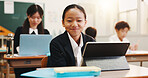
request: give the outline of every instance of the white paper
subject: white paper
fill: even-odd
[[[14,2],[12,1],[4,1],[4,13],[7,14],[14,14]]]

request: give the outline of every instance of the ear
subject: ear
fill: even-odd
[[[26,17],[29,19],[29,16]]]
[[[62,19],[62,24],[64,28],[65,26],[64,25],[64,21]]]
[[[27,18],[29,18],[29,16],[26,12]]]
[[[116,32],[116,33],[120,30],[116,29],[115,28]]]

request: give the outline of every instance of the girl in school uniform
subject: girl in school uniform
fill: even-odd
[[[115,26],[116,34],[110,37],[109,40],[112,42],[130,42],[126,37],[128,32],[130,29],[130,27],[128,23],[124,21],[119,21]],[[133,45],[129,46],[129,49],[132,50],[137,50],[138,46],[138,44]]]
[[[42,34],[49,34],[49,31],[48,30],[43,28],[43,24],[42,20],[43,16],[43,9],[38,5],[33,4],[33,5],[30,6],[27,10],[27,18],[24,22],[23,26],[22,27],[18,27],[16,30],[14,38],[14,52],[17,53],[19,52],[19,48],[20,34],[37,34],[35,35]],[[14,68],[15,73],[15,77],[18,78],[20,78],[20,74],[30,71],[37,69],[35,68]]]
[[[89,42],[96,41],[91,37],[83,34],[82,32],[86,24],[87,23],[85,10],[80,5],[74,4],[70,4],[72,5],[67,6],[64,11],[62,17],[62,24],[65,29],[65,32],[62,34],[61,34],[53,39],[50,44],[50,49],[51,55],[49,59],[50,66],[54,67],[69,66],[81,66],[83,50],[84,50],[84,44],[85,46],[86,42]],[[83,65],[85,65],[84,63],[83,61]]]

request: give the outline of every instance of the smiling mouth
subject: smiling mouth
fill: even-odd
[[[33,23],[35,25],[38,23]]]
[[[125,38],[125,36],[122,37]]]
[[[76,29],[70,29],[73,30],[78,30]]]

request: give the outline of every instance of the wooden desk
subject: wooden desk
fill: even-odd
[[[7,60],[7,64],[6,68],[7,68],[6,78],[9,78],[9,74],[10,70],[9,71],[10,66],[14,68],[24,68],[37,67],[41,67],[41,60],[46,57],[48,57],[44,55],[40,56],[23,56],[19,57],[21,56],[15,57],[8,57],[5,55],[4,54],[4,59]]]
[[[130,66],[130,70],[126,70],[114,71],[107,71],[101,72],[101,75],[97,77],[81,77],[83,76],[77,78],[148,78],[148,68],[138,66],[132,65],[128,65]],[[42,71],[30,72],[24,73],[23,76],[37,78],[37,77],[48,78],[55,78],[57,77],[53,75],[55,74],[49,74],[49,73],[49,69],[48,71],[46,70],[47,71]],[[45,69],[47,68],[39,68],[39,70]],[[51,73],[53,73],[53,71],[50,72]],[[69,76],[68,78],[70,78]],[[72,78],[74,78],[73,76]]]
[[[126,58],[128,62],[140,62],[140,66],[142,66],[142,62],[144,61],[148,61],[148,53],[146,54],[126,54]]]

